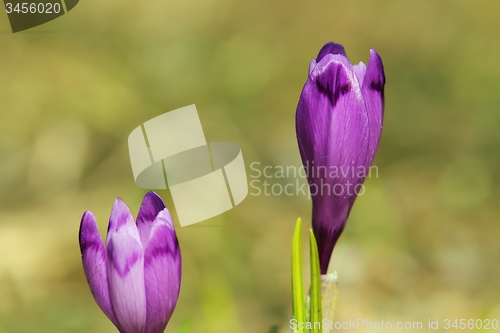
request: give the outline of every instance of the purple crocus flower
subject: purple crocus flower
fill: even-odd
[[[79,239],[84,270],[91,290],[95,300],[101,309],[121,333],[159,333],[163,332],[175,308],[179,294],[181,277],[181,255],[171,216],[160,197],[155,192],[150,192],[145,195],[137,217],[136,224],[128,207],[120,198],[116,198],[110,217],[105,246],[99,233],[94,215],[89,211],[85,212],[81,220]]]
[[[326,274],[332,251],[345,226],[350,211],[368,173],[380,140],[383,116],[385,75],[381,58],[376,51],[370,49],[370,59],[367,67],[362,62],[353,66],[348,59],[342,45],[330,42],[323,46],[316,59],[312,60],[309,69],[309,76],[302,91],[296,112],[296,129],[300,153],[305,167],[312,197],[313,211],[312,222],[315,235],[317,240],[320,259],[321,273]]]

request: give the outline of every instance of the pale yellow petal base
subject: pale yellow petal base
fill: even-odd
[[[326,274],[321,276],[322,296],[322,310],[323,320],[327,319],[329,323],[333,323],[334,317],[336,311],[337,303],[338,289],[337,272],[332,272],[334,273]],[[327,328],[323,328],[323,333],[329,333],[331,329]],[[330,325],[327,326],[330,327]]]

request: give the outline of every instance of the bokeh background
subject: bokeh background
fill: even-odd
[[[70,13],[45,25],[12,35],[6,15],[0,13],[0,333],[116,332],[112,325],[95,305],[83,275],[77,238],[80,217],[86,209],[94,212],[104,233],[114,198],[120,195],[136,214],[145,191],[133,182],[127,147],[127,135],[138,125],[155,116],[189,104],[196,104],[208,141],[225,141],[240,144],[249,176],[251,162],[260,162],[262,166],[301,165],[294,132],[295,108],[312,58],[327,40],[343,43],[352,62],[367,61],[370,47],[376,49],[383,58],[387,75],[385,120],[382,140],[375,162],[379,175],[366,180],[366,193],[356,202],[347,226],[335,250],[331,266],[339,276],[338,322],[359,318],[374,321],[420,321],[454,319],[500,319],[500,174],[500,2],[481,0],[414,1],[410,0],[293,1],[175,0],[164,1],[82,0]],[[195,226],[177,229],[182,249],[184,269],[180,300],[166,332],[173,332],[190,322],[189,332],[265,332],[275,323],[286,333],[291,313],[290,256],[292,230],[297,217],[303,217],[307,227],[310,222],[310,201],[304,196],[251,195],[233,210]],[[168,190],[159,192],[175,213]],[[294,182],[293,178],[269,179],[270,184]]]

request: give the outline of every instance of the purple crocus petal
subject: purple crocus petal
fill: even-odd
[[[142,245],[133,237],[122,229],[122,231],[112,232],[109,236],[106,252],[106,264],[108,279],[108,283],[111,303],[117,319],[125,333],[143,333],[146,326],[146,300],[144,280],[144,258]]]
[[[364,78],[366,71],[366,65],[362,62],[361,62],[357,65],[353,65],[353,69],[356,76],[358,80],[360,86],[364,85],[363,84]]]
[[[385,77],[383,64],[379,55],[375,50],[371,49],[370,52],[370,58],[363,83],[362,90],[363,97],[365,101],[369,121],[370,135],[369,139],[368,166],[372,163],[379,144],[382,129],[384,105],[384,93]]]
[[[354,192],[354,187],[363,181],[354,170],[359,166],[365,166],[367,162],[366,154],[368,147],[369,123],[359,81],[350,62],[345,56],[338,54],[327,54],[315,67],[304,87],[298,104],[296,118],[297,134],[300,153],[307,172],[313,201],[313,229],[317,239],[322,274],[326,274],[332,250],[344,227],[353,202],[356,196],[348,193],[348,189]],[[337,167],[337,174],[331,174],[331,166]]]
[[[311,168],[313,161],[316,166],[325,165],[343,165],[339,162],[352,161],[345,153],[349,153],[341,145],[346,144],[352,145],[365,141],[362,135],[367,134],[367,121],[359,83],[347,58],[337,55],[327,55],[314,69],[304,87],[297,107],[296,126],[299,147],[304,165]],[[346,135],[347,128],[352,132],[359,131],[361,122],[361,128],[366,133],[360,133],[353,139],[350,135]],[[360,112],[349,112],[353,108]],[[339,126],[341,130],[336,130],[335,126]]]
[[[121,329],[115,315],[110,301],[107,277],[104,245],[99,233],[94,215],[89,210],[83,214],[80,226],[79,239],[81,253],[84,271],[92,293],[96,302],[105,314],[120,331]]]
[[[149,239],[151,229],[154,221],[159,213],[166,208],[160,196],[154,192],[148,192],[144,197],[137,218],[137,226],[141,241],[144,247]]]
[[[114,203],[110,217],[108,229],[108,233],[106,243],[106,247],[109,243],[109,239],[112,234],[117,232],[126,233],[140,243],[140,239],[136,224],[132,215],[128,207],[125,203],[121,198],[117,198]]]
[[[315,59],[312,59],[309,66],[309,74],[311,74],[315,67],[317,63]]]
[[[346,53],[343,46],[340,44],[330,42],[326,44],[325,44],[319,52],[315,62],[319,63],[327,54],[331,54],[333,55],[337,54],[342,55],[345,57],[347,57]]]
[[[164,330],[174,310],[179,295],[181,276],[181,255],[177,239],[169,211],[165,208],[157,217],[154,221],[147,247],[145,248],[144,269],[144,276],[146,289],[147,311],[147,333],[162,333]]]

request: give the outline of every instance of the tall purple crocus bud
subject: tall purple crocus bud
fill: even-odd
[[[353,66],[348,59],[342,45],[330,42],[323,46],[316,59],[312,60],[309,69],[309,76],[302,91],[296,112],[296,127],[299,149],[306,172],[312,197],[313,210],[312,223],[318,246],[322,274],[326,274],[332,251],[345,226],[350,211],[368,173],[380,140],[383,116],[385,75],[381,58],[376,51],[370,49],[370,59],[367,67],[362,62]]]
[[[81,221],[79,239],[84,271],[94,298],[101,309],[121,333],[159,333],[163,332],[175,308],[179,294],[181,278],[181,255],[171,216],[160,197],[155,192],[150,192],[145,195],[136,222],[126,204],[119,197],[115,200],[109,222],[105,245],[100,236],[94,215],[88,211],[84,213]]]

